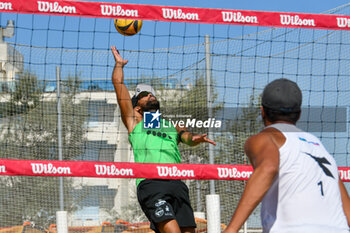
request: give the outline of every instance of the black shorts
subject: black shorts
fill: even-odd
[[[188,186],[187,188],[186,184],[179,180],[163,180],[147,179],[149,180],[144,180],[138,185],[137,190],[137,197],[143,211],[151,223],[151,229],[157,232],[160,232],[155,228],[156,224],[167,220],[175,219],[180,227],[191,227],[195,228],[196,226],[192,208],[190,204],[189,193]]]

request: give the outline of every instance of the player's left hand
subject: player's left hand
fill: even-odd
[[[119,52],[116,48],[115,46],[111,46],[111,50],[113,54],[116,64],[117,65],[123,67],[128,63],[128,60],[123,59],[119,53]]]
[[[215,147],[216,145],[217,144],[213,141],[207,138],[207,134],[203,134],[201,135],[193,135],[192,140],[193,142],[200,143],[205,142],[213,144]]]

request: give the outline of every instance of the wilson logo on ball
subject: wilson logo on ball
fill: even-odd
[[[141,30],[143,22],[142,20],[138,20],[122,19],[115,19],[114,21],[115,27],[119,33],[125,36],[131,36],[136,34]]]

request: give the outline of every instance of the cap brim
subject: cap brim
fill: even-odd
[[[152,86],[145,84],[138,84],[136,88],[135,96],[137,97],[140,93],[145,92],[145,91],[148,92],[152,93],[153,96],[155,96],[155,92],[153,88],[152,87]]]

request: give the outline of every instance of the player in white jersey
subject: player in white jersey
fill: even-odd
[[[318,138],[297,128],[295,125],[300,116],[301,110],[302,94],[296,83],[286,79],[277,79],[266,86],[263,92],[261,112],[265,127],[261,132],[249,138],[245,145],[245,151],[254,168],[254,172],[248,181],[238,206],[228,226],[224,233],[236,233],[259,203],[262,201],[261,213],[263,232],[280,233],[348,233],[350,221],[350,200],[346,190],[339,177],[336,163],[332,156],[326,150]]]

